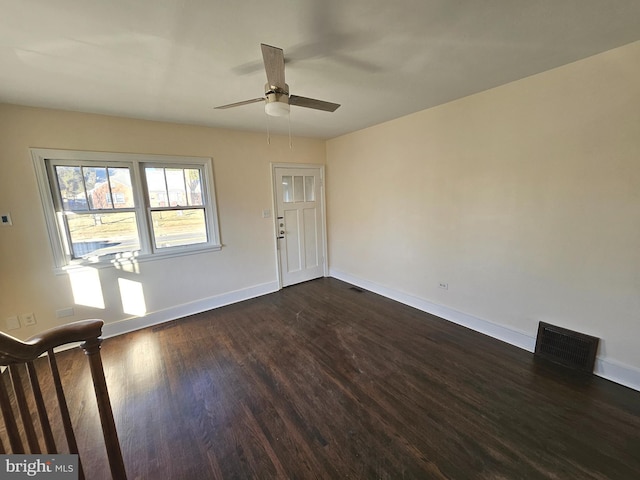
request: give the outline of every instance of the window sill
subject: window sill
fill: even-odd
[[[220,251],[223,245],[208,245],[198,248],[192,248],[176,250],[169,252],[161,252],[142,254],[120,255],[116,257],[103,258],[95,261],[89,260],[78,260],[63,266],[54,267],[54,273],[57,275],[64,275],[76,271],[88,268],[99,269],[111,268],[122,269],[128,266],[143,263],[164,260],[177,257],[181,257],[206,253],[216,251]]]

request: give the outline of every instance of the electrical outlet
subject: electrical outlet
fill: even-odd
[[[28,313],[20,315],[20,319],[22,323],[25,326],[31,326],[37,324],[36,319],[34,313]]]
[[[448,290],[448,283],[446,283],[440,282],[439,284],[439,288],[443,289]]]
[[[6,318],[6,324],[7,330],[15,330],[20,328],[20,322],[17,316],[13,316]]]
[[[9,213],[2,213],[4,214],[0,214],[0,226],[11,226],[12,224],[11,217]]]

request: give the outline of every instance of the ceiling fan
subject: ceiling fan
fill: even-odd
[[[261,44],[263,60],[267,78],[264,97],[261,97],[216,107],[216,109],[225,109],[265,101],[265,111],[268,115],[275,116],[283,116],[288,114],[290,110],[290,105],[298,106],[331,112],[333,112],[341,105],[333,103],[315,99],[289,94],[289,87],[285,82],[285,69],[284,54],[282,49],[265,44]]]

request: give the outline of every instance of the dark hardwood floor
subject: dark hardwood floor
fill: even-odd
[[[335,279],[318,279],[259,298],[106,340],[101,352],[129,478],[150,479],[391,479],[640,479],[640,393],[596,377],[574,379],[557,368],[538,362],[527,352],[366,291],[362,293]],[[82,352],[75,350],[59,354],[60,366],[72,405],[79,405],[71,414],[81,433],[78,439],[89,479],[108,477],[90,382]]]

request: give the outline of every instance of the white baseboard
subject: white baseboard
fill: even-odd
[[[597,357],[594,372],[598,376],[638,391],[640,391],[640,370],[612,359]]]
[[[335,278],[357,286],[428,313],[487,335],[524,349],[533,353],[535,346],[535,338],[525,333],[496,324],[452,309],[444,306],[433,303],[421,298],[408,294],[341,272],[331,269],[329,275]]]
[[[104,324],[102,338],[108,338],[166,322],[246,300],[274,292],[279,290],[279,283],[274,281],[238,290],[225,293],[193,302],[150,313],[142,317],[133,317],[125,319],[112,323]]]
[[[423,299],[334,269],[330,269],[330,276],[428,313],[460,325],[531,352],[535,350],[535,337],[524,332],[487,321]],[[594,372],[598,376],[633,389],[640,392],[640,370],[612,359],[597,357]]]

